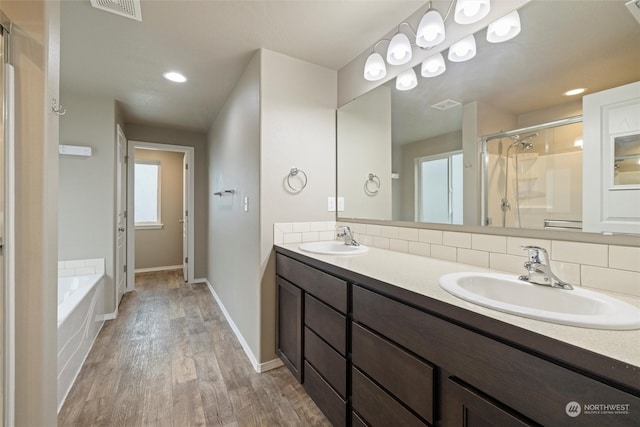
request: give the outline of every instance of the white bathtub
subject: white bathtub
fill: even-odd
[[[58,326],[57,349],[57,402],[59,411],[85,360],[104,322],[102,314],[104,303],[104,274],[92,274],[88,275],[58,278]]]

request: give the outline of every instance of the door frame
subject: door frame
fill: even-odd
[[[127,274],[125,292],[130,292],[135,290],[135,229],[134,205],[134,182],[135,148],[151,149],[161,151],[166,151],[179,152],[185,154],[189,166],[188,171],[189,187],[190,189],[187,202],[188,208],[188,239],[187,256],[189,260],[187,264],[187,275],[189,284],[194,282],[194,255],[195,251],[194,238],[195,209],[194,208],[194,185],[195,183],[194,162],[195,147],[129,140],[128,142],[127,187]]]

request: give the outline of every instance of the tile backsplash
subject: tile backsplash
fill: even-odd
[[[101,274],[105,274],[105,262],[104,258],[99,258],[95,259],[88,259],[76,260],[58,261],[58,277],[67,277],[84,275]]]
[[[518,274],[525,274],[523,265],[527,258],[521,246],[526,245],[540,246],[548,250],[553,271],[562,279],[573,284],[640,297],[640,247],[525,238],[474,233],[458,232],[356,223],[346,223],[352,230],[357,241],[364,245],[422,256],[446,260]],[[328,240],[335,240],[337,222],[309,222],[307,223],[282,223],[274,225],[274,243],[299,243],[307,241]]]

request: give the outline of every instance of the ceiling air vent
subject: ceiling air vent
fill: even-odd
[[[444,111],[461,105],[461,103],[457,101],[450,99],[446,99],[444,100],[432,105],[431,107],[440,110]]]
[[[91,0],[91,5],[96,8],[132,19],[139,21],[142,21],[140,0]]]

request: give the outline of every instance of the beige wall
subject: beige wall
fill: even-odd
[[[44,426],[56,424],[57,251],[58,118],[48,110],[52,98],[58,98],[59,54],[59,3],[34,0],[29,2],[1,0],[0,8],[14,24],[11,46],[11,55],[16,74],[15,169],[16,173],[15,228],[15,256],[16,278],[15,311],[16,315],[15,368],[15,424],[19,426]]]
[[[271,51],[261,50],[261,103],[260,184],[260,245],[260,256],[261,282],[254,285],[260,294],[260,334],[261,338],[259,359],[262,363],[276,358],[275,349],[276,304],[275,299],[275,265],[273,253],[273,224],[281,222],[308,221],[335,221],[335,212],[327,212],[327,198],[336,194],[336,137],[335,132],[337,72]],[[305,170],[308,177],[307,187],[298,194],[292,194],[285,190],[283,183],[292,166]]]
[[[391,128],[391,89],[386,86],[380,86],[339,109],[337,115],[338,125],[337,129],[338,149],[338,197],[344,197],[345,209],[339,215],[346,218],[364,218],[386,220],[392,219],[391,161],[392,157]],[[375,174],[379,180],[379,189],[376,182],[367,183],[369,172]],[[369,190],[378,191],[374,194],[367,194],[364,187],[366,182]]]
[[[208,138],[209,190],[206,200],[209,206],[208,265],[208,278],[231,318],[255,357],[259,354],[260,337],[259,332],[260,313],[259,266],[259,227],[260,205],[259,195],[260,147],[260,114],[259,107],[260,85],[260,56],[256,53],[235,86],[213,124]],[[234,189],[236,194],[219,197],[211,195],[216,191]],[[241,202],[245,196],[249,200],[248,212],[244,212]]]
[[[193,191],[194,203],[194,227],[195,231],[194,242],[194,271],[195,279],[203,279],[209,277],[207,272],[208,264],[208,207],[209,197],[208,172],[209,166],[207,142],[207,135],[201,132],[181,130],[159,126],[137,125],[127,123],[124,129],[126,137],[130,141],[148,142],[162,144],[177,145],[194,148],[194,174],[195,182]]]
[[[61,93],[61,100],[67,111],[60,124],[60,144],[86,146],[93,148],[91,157],[60,156],[59,189],[59,237],[58,244],[60,261],[79,259],[105,258],[105,306],[100,313],[111,313],[116,310],[114,277],[115,271],[115,164],[116,160],[115,119],[116,106],[112,99],[67,92]]]
[[[160,163],[161,178],[160,183],[161,221],[164,226],[160,229],[135,229],[135,269],[143,269],[182,265],[183,249],[182,231],[183,227],[179,222],[183,217],[183,163],[184,153],[154,150],[135,149],[135,160],[154,160]]]

